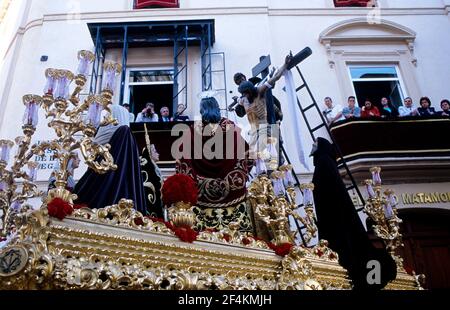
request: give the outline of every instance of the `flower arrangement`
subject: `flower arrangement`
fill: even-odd
[[[197,202],[198,190],[195,182],[190,176],[183,174],[175,174],[165,180],[162,189],[162,197],[163,203],[167,206],[181,202],[192,205],[195,205]]]
[[[57,197],[53,199],[47,204],[47,207],[49,216],[57,218],[60,220],[62,220],[67,216],[71,215],[75,209],[87,208],[88,206],[85,204],[75,204],[73,205],[66,201],[60,198]]]
[[[293,244],[289,243],[284,243],[277,245],[271,242],[269,242],[268,245],[276,254],[283,257],[287,255],[291,250],[293,246]]]
[[[47,205],[48,212],[49,216],[59,218],[57,219],[62,220],[67,216],[72,214],[74,210],[71,204],[68,202],[60,198],[53,198]]]

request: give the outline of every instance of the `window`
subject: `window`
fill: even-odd
[[[376,66],[350,65],[349,70],[354,90],[361,107],[366,99],[370,99],[374,105],[380,106],[381,98],[386,97],[397,108],[402,105],[404,97],[403,87],[403,83],[398,72],[398,69],[396,65]]]
[[[152,102],[155,107],[155,112],[159,114],[160,109],[164,106],[168,106],[171,115],[173,115],[173,83],[174,73],[173,69],[165,69],[129,68],[127,72],[128,77],[125,89],[124,103],[129,103],[131,112],[136,116],[145,106],[146,102]]]

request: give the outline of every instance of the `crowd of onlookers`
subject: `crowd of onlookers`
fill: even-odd
[[[184,121],[189,121],[189,117],[183,114],[186,109],[185,105],[181,104],[177,105],[177,111],[171,118],[169,109],[167,106],[163,106],[160,110],[160,114],[156,113],[155,110],[154,104],[149,102],[141,112],[138,113],[136,117],[133,113],[129,111],[129,104],[125,103],[123,105],[129,112],[130,123],[137,122],[161,122]]]
[[[382,98],[378,108],[370,99],[366,99],[363,106],[359,107],[356,103],[356,98],[353,96],[349,96],[347,107],[343,107],[339,104],[334,104],[330,97],[325,97],[324,102],[326,108],[323,113],[329,124],[331,124],[342,120],[356,118],[392,118],[412,116],[433,116],[433,115],[450,117],[450,100],[445,99],[440,102],[441,110],[435,112],[435,108],[431,107],[431,100],[427,97],[420,98],[420,106],[416,108],[413,103],[412,98],[408,97],[404,99],[403,105],[397,108],[389,102],[389,100],[385,97]]]

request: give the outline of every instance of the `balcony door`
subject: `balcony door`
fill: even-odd
[[[172,68],[128,68],[127,73],[128,78],[125,89],[124,103],[129,103],[131,112],[136,116],[145,106],[147,102],[153,103],[155,107],[155,112],[160,116],[160,109],[164,106],[168,107],[171,115],[173,115],[173,88],[174,84],[173,79],[174,74]]]

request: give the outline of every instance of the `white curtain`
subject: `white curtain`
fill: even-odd
[[[305,157],[302,137],[300,127],[300,119],[294,116],[298,115],[297,108],[297,95],[295,89],[294,79],[291,71],[286,69],[284,76],[286,84],[286,88],[287,104],[285,107],[288,113],[292,118],[289,124],[289,141],[285,141],[285,143],[294,144],[295,146],[290,148],[295,150],[295,154],[300,162],[308,171],[310,170],[309,165]],[[287,136],[283,137],[287,139]],[[291,156],[293,155],[287,154]]]

